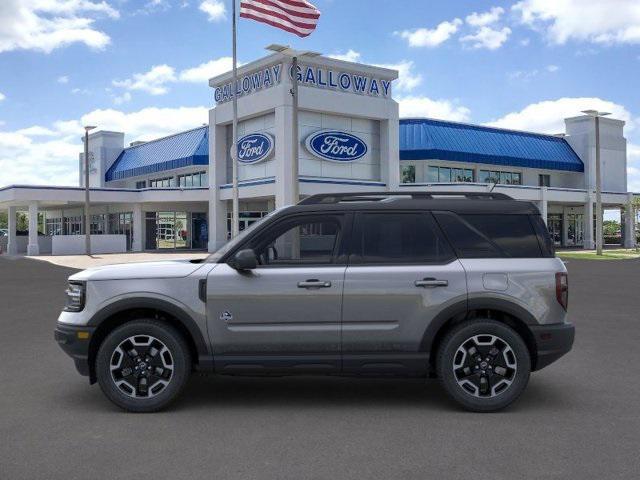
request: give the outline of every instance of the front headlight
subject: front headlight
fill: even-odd
[[[70,282],[66,291],[66,304],[64,308],[65,311],[74,312],[79,312],[83,310],[85,302],[85,284],[76,282]]]

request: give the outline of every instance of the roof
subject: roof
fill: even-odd
[[[105,181],[117,180],[195,165],[209,165],[208,146],[208,125],[197,128],[124,149],[113,164],[105,174]]]
[[[429,119],[400,119],[400,160],[421,160],[434,159],[509,166],[583,172],[585,167],[580,159],[565,139],[556,136],[510,130]]]

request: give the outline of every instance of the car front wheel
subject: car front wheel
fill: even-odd
[[[507,325],[493,320],[478,319],[464,322],[456,326],[445,336],[438,351],[437,366],[437,373],[441,383],[449,395],[462,406],[470,411],[483,412],[497,411],[506,407],[516,400],[524,390],[528,382],[531,368],[531,362],[528,348],[518,333]]]
[[[100,346],[96,360],[96,371],[98,383],[105,394],[113,403],[128,411],[135,412],[153,412],[163,409],[178,396],[187,382],[191,369],[191,361],[189,349],[182,335],[172,327],[156,320],[141,319],[129,322],[117,328],[108,335]]]

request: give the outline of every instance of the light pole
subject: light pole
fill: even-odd
[[[602,200],[601,195],[602,191],[600,151],[600,123],[599,118],[611,114],[607,112],[602,112],[595,110],[586,110],[581,112],[594,118],[595,120],[595,142],[596,158],[595,162],[596,178],[596,255],[602,255],[603,243],[603,223]]]
[[[90,224],[91,226],[90,209],[90,201],[89,178],[89,152],[88,148],[89,136],[89,131],[98,127],[93,126],[84,126],[85,133],[84,140],[84,165],[85,173],[84,177],[85,189],[85,205],[84,209],[85,217],[85,251],[86,255],[91,255]]]
[[[267,50],[276,52],[292,58],[292,87],[290,91],[292,98],[292,168],[292,198],[295,205],[299,200],[299,147],[300,141],[298,127],[298,109],[299,105],[298,84],[297,69],[298,71],[298,59],[301,57],[315,57],[321,54],[316,52],[294,50],[288,46],[273,44],[266,47]]]

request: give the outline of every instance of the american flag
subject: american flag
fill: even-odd
[[[240,7],[240,17],[252,19],[284,30],[302,37],[306,37],[314,31],[317,25],[320,15],[320,11],[313,5],[305,0],[241,0]]]

